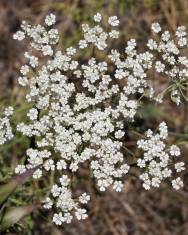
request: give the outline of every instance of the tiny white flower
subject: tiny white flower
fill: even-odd
[[[24,87],[28,85],[28,81],[27,77],[23,76],[25,77],[19,77],[18,79],[18,83],[22,86]]]
[[[162,62],[161,64],[161,61],[156,61],[155,65],[156,71],[160,73],[163,72],[164,72],[165,66]]]
[[[80,203],[85,204],[87,204],[90,199],[90,196],[88,194],[84,193],[79,197],[79,199]]]
[[[180,150],[178,146],[174,145],[173,144],[170,148],[170,154],[173,156],[180,156],[181,152],[180,154]]]
[[[13,35],[13,39],[20,41],[22,41],[25,37],[25,33],[24,32],[19,30],[20,31],[18,31]]]
[[[26,167],[23,165],[17,165],[17,167],[15,169],[15,173],[17,174],[21,174],[25,172],[26,171]]]
[[[42,51],[44,55],[47,55],[52,56],[53,55],[53,51],[51,47],[52,46],[46,45],[42,47]]]
[[[76,218],[79,220],[83,220],[87,218],[89,216],[86,214],[86,210],[84,209],[78,208],[76,212],[75,213]]]
[[[111,30],[113,31],[109,32],[109,36],[112,38],[117,39],[119,36],[119,31],[115,30]]]
[[[123,183],[120,181],[115,181],[113,185],[113,189],[117,192],[121,192],[123,187]]]
[[[67,55],[70,55],[71,56],[75,54],[76,53],[76,49],[72,47],[70,47],[66,49]]]
[[[94,16],[94,21],[96,22],[100,22],[102,18],[101,14],[100,13],[96,13]]]
[[[68,186],[70,182],[70,180],[67,175],[63,175],[63,177],[62,175],[60,179],[59,179],[62,186]]]
[[[51,13],[52,14],[47,15],[45,19],[45,22],[47,26],[51,26],[55,24],[56,20],[56,16],[55,15]]]
[[[42,175],[42,171],[39,169],[37,169],[33,174],[33,178],[35,179],[39,179]]]
[[[29,66],[27,65],[23,65],[20,70],[20,71],[23,75],[27,75],[27,74],[29,71]]]
[[[172,185],[175,190],[178,190],[183,187],[183,182],[179,176],[178,178],[177,178],[174,180],[172,180]]]
[[[121,139],[124,135],[125,134],[124,131],[119,130],[115,132],[115,136],[117,139]]]
[[[36,120],[38,117],[38,110],[34,108],[33,108],[31,109],[30,109],[28,113],[27,112],[27,116],[31,119],[29,120]]]
[[[108,23],[112,26],[118,26],[119,25],[119,21],[117,17],[118,16],[111,16],[110,18],[109,16]]]
[[[63,160],[61,160],[57,162],[57,170],[60,170],[68,168],[67,167],[67,163]]]
[[[153,22],[151,28],[155,33],[159,33],[161,31],[161,27],[159,23],[158,22],[154,22],[154,24]]]
[[[144,159],[138,159],[137,161],[137,165],[141,168],[142,168],[146,167],[146,163]]]
[[[53,204],[52,200],[48,197],[43,201],[43,207],[46,209],[51,209]]]
[[[52,171],[56,170],[55,169],[54,161],[51,159],[50,159],[44,162],[44,169],[47,171],[51,170]]]
[[[61,212],[59,213],[55,213],[53,217],[53,222],[57,225],[62,225],[62,224],[64,220],[62,213]]]
[[[177,172],[180,172],[185,170],[185,163],[183,162],[179,162],[175,164],[175,168]]]
[[[68,212],[66,213],[65,213],[63,217],[63,221],[69,224],[69,222],[70,224],[73,218],[73,216]]]
[[[83,49],[87,47],[87,43],[86,40],[80,40],[79,43],[79,48]]]
[[[4,115],[8,117],[12,115],[13,115],[13,110],[14,110],[12,106],[8,106],[10,107],[5,108],[4,114],[6,114]]]

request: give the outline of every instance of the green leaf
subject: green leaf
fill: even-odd
[[[35,204],[33,205],[24,206],[16,207],[12,207],[8,209],[7,210],[4,214],[3,218],[2,218],[0,227],[0,231],[4,231],[12,226],[17,223],[24,217],[40,207],[40,204]]]
[[[6,200],[7,200],[10,195],[16,190],[17,186],[23,184],[26,180],[28,177],[32,176],[34,172],[38,167],[32,169],[30,169],[23,173],[17,176],[12,177],[12,179],[7,183],[0,186],[0,205]]]
[[[0,186],[0,204],[2,204],[9,196],[12,192],[14,192],[17,186],[18,185],[16,181],[12,180],[10,182],[4,185]]]

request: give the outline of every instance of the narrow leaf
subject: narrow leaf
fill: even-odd
[[[9,195],[13,193],[18,185],[20,185],[24,183],[28,177],[32,176],[34,172],[38,167],[36,168],[30,169],[23,173],[17,176],[12,177],[12,179],[7,183],[0,186],[0,206],[9,196]]]
[[[40,204],[35,204],[33,205],[17,207],[12,207],[7,210],[4,215],[2,219],[0,227],[0,231],[3,231],[9,228],[20,221],[21,219],[27,215],[28,215],[32,212],[40,207]]]

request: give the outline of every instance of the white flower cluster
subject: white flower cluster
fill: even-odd
[[[147,53],[138,54],[135,49],[136,43],[132,38],[125,49],[124,60],[120,59],[120,55],[116,50],[112,51],[110,55],[106,55],[106,60],[100,61],[93,57],[89,59],[87,63],[80,65],[78,61],[74,59],[76,57],[77,49],[72,47],[68,48],[64,51],[56,51],[52,57],[52,53],[44,53],[43,48],[50,44],[51,40],[51,35],[48,30],[41,26],[31,26],[25,22],[22,25],[23,32],[32,39],[31,46],[40,51],[45,55],[51,55],[46,64],[38,67],[38,60],[33,54],[25,53],[29,63],[21,67],[21,72],[23,76],[19,78],[19,83],[23,86],[29,87],[29,91],[26,97],[29,102],[34,102],[36,106],[28,111],[29,124],[19,123],[16,129],[29,137],[35,136],[37,139],[36,144],[38,149],[29,148],[27,151],[28,160],[26,165],[19,165],[15,168],[16,173],[22,173],[28,168],[39,167],[35,172],[33,178],[40,178],[43,171],[58,171],[60,176],[63,170],[69,177],[69,171],[74,172],[79,171],[79,165],[87,161],[90,161],[90,167],[96,180],[98,187],[102,192],[111,186],[117,191],[121,191],[123,186],[122,177],[128,173],[130,167],[125,161],[122,151],[122,139],[124,135],[124,120],[130,121],[134,119],[139,102],[131,96],[137,93],[143,94],[147,86],[146,79],[146,71],[150,66],[150,62],[151,54]],[[58,190],[58,201],[55,206],[63,211],[54,215],[54,222],[59,223],[71,220],[73,208],[77,218],[85,218],[85,211],[78,208],[71,196],[71,192],[66,187],[61,188],[54,184],[52,191]],[[107,48],[107,43],[108,35],[101,26],[97,25],[90,29],[88,25],[84,25],[83,28],[85,44],[89,43],[101,50]],[[109,25],[117,26],[119,22],[116,16],[108,18]],[[55,18],[50,15],[44,20],[49,27]],[[30,72],[33,67],[37,67],[37,75],[30,77]],[[102,18],[99,13],[94,16],[94,21],[99,22]],[[113,63],[114,65],[114,74],[108,73],[109,67]],[[127,83],[123,86],[119,84],[119,79],[127,79]],[[48,198],[51,206],[53,200]],[[108,65],[108,57],[112,61]],[[46,111],[41,114],[44,109]]]
[[[30,44],[31,48],[35,48],[36,50],[40,51],[44,54],[42,55],[47,55],[52,56],[54,52],[53,49],[53,45],[54,45],[58,42],[59,38],[58,30],[56,29],[47,29],[43,26],[42,25],[32,26],[25,21],[23,21],[21,26],[21,30],[17,31],[13,36],[13,38],[20,41],[28,37],[32,40]],[[47,26],[51,26],[55,24],[56,17],[52,14],[51,14],[46,17],[45,22]],[[32,61],[37,61],[33,63],[36,64],[38,59],[26,53],[26,57],[30,59]],[[21,73],[25,75],[27,74]]]
[[[187,99],[184,94],[184,86],[187,87],[188,79],[188,57],[186,56],[188,43],[187,38],[186,27],[180,26],[176,29],[175,35],[171,35],[171,33],[167,30],[163,32],[159,23],[153,23],[151,28],[153,32],[157,34],[156,39],[149,39],[147,45],[152,52],[154,56],[154,67],[155,71],[159,73],[166,76],[170,82],[170,86],[167,88],[168,92],[171,92],[171,97],[174,102],[179,105],[181,101],[181,97]],[[164,91],[157,96],[157,101],[161,102],[164,95]]]
[[[12,129],[10,122],[10,116],[12,116],[13,112],[13,108],[11,107],[7,107],[4,111],[2,117],[0,117],[0,145],[4,144],[7,141],[12,139],[13,138],[13,134]]]
[[[82,49],[86,48],[89,45],[87,44],[92,44],[96,46],[99,50],[103,50],[108,47],[107,40],[110,38],[118,38],[119,34],[119,31],[112,29],[110,31],[106,32],[102,26],[97,24],[93,27],[91,27],[87,24],[83,24],[82,27],[84,35],[84,38],[79,41],[79,48]],[[111,16],[110,18],[109,16],[108,22],[110,26],[116,27],[119,25],[119,21],[117,17],[118,16]],[[102,17],[100,13],[98,13],[94,16],[94,20],[96,23],[100,23],[102,19]]]
[[[180,155],[180,149],[176,145],[172,145],[169,149],[166,145],[164,141],[168,138],[168,131],[166,123],[162,122],[159,126],[159,133],[155,134],[149,129],[146,133],[146,139],[142,139],[137,142],[138,148],[141,148],[144,152],[143,158],[139,158],[137,162],[138,167],[145,171],[139,177],[143,182],[143,186],[147,191],[152,187],[159,187],[162,181],[166,179],[171,177],[174,172],[178,173],[185,170],[185,163],[181,162],[174,163]],[[177,190],[183,187],[183,182],[179,176],[178,178],[172,180],[172,184],[173,188]]]
[[[51,192],[52,196],[55,200],[56,201],[55,205],[57,209],[59,212],[54,214],[53,218],[53,222],[57,225],[61,225],[64,222],[69,223],[71,222],[73,218],[73,214],[79,220],[83,220],[87,218],[88,217],[86,211],[87,213],[86,209],[80,207],[80,205],[82,205],[87,204],[90,199],[90,196],[85,193],[84,193],[77,198],[77,200],[73,199],[71,190],[69,188],[71,183],[70,180],[67,175],[63,175],[59,180],[60,182],[60,186],[56,184],[52,186]],[[52,201],[50,197],[47,197],[44,202],[44,208],[49,209],[51,209],[54,203]],[[64,214],[61,214],[63,210]]]
[[[22,23],[21,30],[14,35],[14,39],[21,40],[29,36],[31,49],[25,53],[28,63],[22,66],[20,70],[22,75],[19,79],[19,84],[29,89],[25,99],[35,105],[27,113],[28,120],[26,124],[22,122],[17,125],[17,130],[27,136],[35,139],[35,147],[30,147],[26,152],[28,162],[24,165],[18,165],[15,170],[16,173],[22,173],[27,169],[37,167],[33,177],[40,178],[44,172],[54,173],[59,179],[61,185],[54,184],[51,190],[51,195],[46,198],[44,205],[45,209],[56,208],[57,212],[52,219],[58,226],[65,222],[70,223],[74,215],[78,220],[87,218],[86,210],[79,205],[89,202],[89,196],[85,192],[78,198],[71,189],[71,183],[72,175],[76,175],[84,164],[88,164],[99,189],[104,192],[109,186],[118,192],[123,189],[123,179],[128,173],[130,168],[123,150],[125,127],[128,123],[134,121],[134,117],[140,104],[140,98],[136,98],[147,94],[150,87],[147,80],[147,72],[152,66],[153,55],[148,52],[138,53],[136,49],[136,41],[132,39],[128,41],[124,53],[120,54],[117,50],[111,50],[109,54],[106,49],[112,40],[118,37],[119,33],[112,27],[117,27],[119,23],[117,16],[111,16],[108,20],[109,25],[107,30],[99,24],[103,17],[98,12],[94,17],[95,26],[91,27],[87,24],[82,25],[83,39],[74,47],[70,47],[63,51],[55,47],[59,38],[57,30],[51,28],[57,18],[51,13],[45,20],[46,26],[32,26],[26,22]],[[93,47],[103,53],[103,59],[97,59],[95,53],[86,61],[79,63],[79,51],[86,47],[94,52]],[[34,49],[42,53],[45,59],[39,64],[40,56],[36,57]]]

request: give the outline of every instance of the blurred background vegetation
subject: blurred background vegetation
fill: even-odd
[[[62,39],[63,48],[73,45],[78,41],[81,35],[81,23],[90,22],[93,16],[96,12],[100,12],[105,18],[111,15],[117,15],[120,19],[121,35],[116,47],[123,50],[125,46],[126,41],[131,38],[137,38],[139,49],[142,50],[144,44],[150,36],[150,26],[153,21],[157,21],[161,23],[164,28],[174,31],[178,25],[183,25],[188,26],[188,0],[0,0],[0,69],[1,73],[0,80],[0,111],[8,104],[17,107],[16,115],[13,120],[15,124],[24,118],[29,105],[24,102],[24,91],[18,87],[17,80],[19,73],[19,67],[24,61],[23,54],[27,47],[27,42],[26,44],[15,42],[12,38],[13,33],[17,31],[22,20],[28,20],[34,23],[40,23],[48,12],[54,12],[57,16],[58,21],[57,26],[60,30]],[[132,180],[127,181],[124,191],[119,194],[112,191],[105,193],[101,196],[97,195],[93,198],[90,207],[89,219],[83,222],[75,222],[60,229],[52,225],[49,214],[39,211],[30,215],[10,229],[1,234],[68,235],[188,235],[188,174],[184,172],[185,187],[183,191],[177,192],[172,191],[166,184],[160,189],[147,192],[143,190],[139,182]],[[146,127],[152,127],[162,120],[166,120],[170,127],[172,134],[171,139],[182,146],[183,156],[188,163],[188,115],[187,104],[180,108],[175,107],[170,101],[166,101],[164,105],[160,108],[156,105],[152,106],[146,103],[144,107],[140,112],[135,124],[135,128]],[[9,178],[18,162],[23,162],[25,158],[24,152],[29,145],[28,139],[18,135],[16,139],[0,148],[0,182],[4,182]],[[37,200],[39,195],[43,195],[40,182],[28,182],[20,188],[8,199],[6,207],[15,206],[26,205]],[[159,89],[165,83],[164,79],[155,76],[154,82]],[[128,141],[126,146],[133,147],[135,142]],[[83,59],[88,55],[82,55]]]

